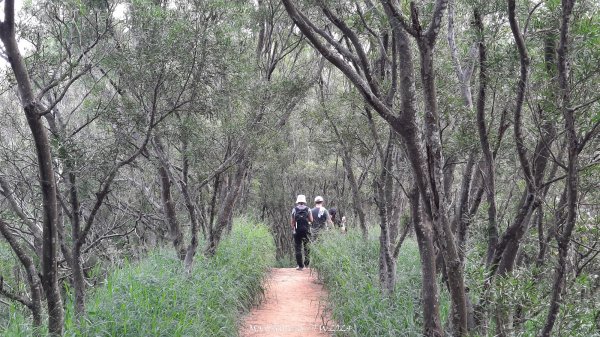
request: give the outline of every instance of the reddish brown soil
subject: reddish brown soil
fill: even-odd
[[[322,285],[318,282],[316,272],[306,268],[301,271],[290,268],[279,268],[271,270],[267,285],[264,301],[260,306],[252,310],[241,325],[240,336],[245,337],[265,336],[278,337],[304,337],[331,336],[325,331],[333,325],[326,310],[326,293]]]

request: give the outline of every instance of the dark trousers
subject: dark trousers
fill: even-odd
[[[297,265],[302,268],[309,265],[309,247],[310,235],[308,231],[296,231],[296,234],[294,236],[294,240],[295,254]],[[304,247],[304,261],[302,254],[302,244]]]

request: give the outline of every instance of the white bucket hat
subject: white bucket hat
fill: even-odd
[[[306,203],[306,199],[305,195],[298,195],[297,198],[296,203]]]
[[[317,196],[314,201],[315,203],[322,202],[324,201],[323,197],[319,196]]]

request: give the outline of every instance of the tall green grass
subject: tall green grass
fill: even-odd
[[[382,295],[379,285],[378,263],[379,249],[378,233],[372,233],[366,242],[358,232],[349,231],[346,235],[331,231],[321,236],[320,240],[311,250],[312,266],[316,268],[328,291],[334,320],[340,325],[340,336],[420,336],[422,331],[422,316],[420,302],[420,263],[417,243],[409,239],[405,240],[398,259],[396,292],[388,297]],[[448,302],[447,298],[441,297],[442,317],[447,315]]]
[[[378,262],[379,250],[378,234],[374,229],[368,239],[364,240],[359,232],[350,232],[346,235],[334,232],[324,233],[311,250],[312,267],[316,268],[327,289],[334,320],[342,329],[337,336],[422,336],[422,322],[420,262],[417,243],[409,238],[403,244],[397,262],[397,282],[394,294],[388,297],[383,296],[379,286]],[[536,279],[531,270],[518,268],[510,275],[496,279],[492,295],[491,311],[500,306],[515,310],[518,303],[523,311],[524,323],[510,332],[511,336],[526,337],[537,336],[545,323],[553,275],[553,265],[548,265],[543,277]],[[598,306],[600,295],[590,296],[588,292],[593,291],[596,277],[583,274],[573,280],[565,292],[565,301],[558,316],[553,335],[575,337],[600,337],[600,310]],[[482,257],[475,252],[468,260],[466,269],[468,285],[471,290],[472,300],[477,303],[481,285],[485,276],[485,266],[480,263]],[[438,281],[440,296],[440,315],[443,322],[448,318],[449,302],[447,291]],[[494,336],[493,319],[487,336]]]
[[[259,300],[263,292],[263,280],[268,270],[275,262],[273,241],[267,227],[237,220],[230,235],[223,240],[214,257],[209,259],[197,254],[194,269],[190,275],[185,274],[181,263],[170,249],[157,250],[138,263],[125,262],[124,267],[112,273],[107,279],[105,284],[91,293],[87,300],[87,314],[80,326],[75,323],[72,310],[72,303],[67,303],[66,328],[65,336],[174,336],[219,336],[228,337],[237,335],[237,328],[241,314]],[[22,327],[22,322],[15,318],[14,322],[20,325],[11,324],[2,336],[29,336],[28,330]]]

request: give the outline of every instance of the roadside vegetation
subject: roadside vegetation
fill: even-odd
[[[87,313],[79,327],[73,315],[73,304],[68,302],[64,336],[219,336],[228,337],[237,335],[237,325],[242,313],[248,311],[251,306],[259,301],[263,292],[263,280],[269,267],[274,264],[274,243],[267,227],[243,220],[236,221],[230,234],[219,247],[214,258],[198,257],[192,272],[188,275],[172,249],[158,249],[139,262],[125,262],[123,267],[109,275],[104,284],[93,291],[89,298]],[[9,317],[3,317],[0,336],[30,336],[34,333],[27,319],[19,311],[11,310]]]
[[[340,328],[340,335],[363,336],[419,336],[422,330],[419,299],[420,295],[420,264],[417,243],[409,238],[404,242],[398,259],[397,280],[395,291],[389,298],[383,295],[379,285],[379,271],[377,262],[379,254],[379,243],[378,234],[374,229],[370,234],[366,243],[358,230],[342,234],[331,231],[322,236],[321,242],[312,248],[313,266],[318,272],[328,290],[334,319]],[[448,303],[447,298],[442,298],[442,313],[447,312]]]
[[[328,232],[321,236],[322,240],[312,250],[313,264],[329,293],[329,300],[334,319],[339,329],[338,336],[422,336],[420,260],[417,244],[410,235],[402,245],[397,263],[397,281],[394,293],[386,297],[381,291],[378,272],[379,240],[377,231],[372,230],[366,243],[359,231],[354,229],[345,235],[332,231]],[[514,323],[522,327],[520,332],[514,336],[535,336],[543,324],[545,316],[544,305],[547,301],[551,273],[548,271],[519,269],[514,275],[502,279],[492,297],[493,306],[517,308],[522,314],[522,321]],[[557,321],[556,336],[600,336],[597,331],[596,322],[599,316],[599,311],[586,294],[593,290],[594,276],[581,275],[564,295],[574,299],[575,304],[564,305],[564,315]],[[484,267],[481,263],[481,251],[474,247],[470,251],[466,270],[473,283],[469,285],[473,300],[477,301],[480,291],[477,286],[483,283]],[[449,313],[449,300],[446,292],[442,292],[440,315],[445,326]],[[536,278],[540,282],[524,282]],[[493,336],[493,325],[488,336]]]

